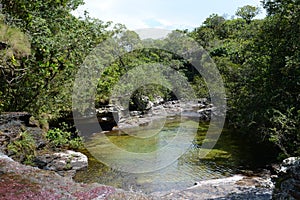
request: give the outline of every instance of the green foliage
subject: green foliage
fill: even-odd
[[[248,5],[241,7],[236,11],[236,15],[241,17],[249,24],[254,17],[259,14],[260,11],[258,7],[250,6],[251,5]]]
[[[167,100],[174,98],[173,90],[176,90],[177,95],[182,97],[187,95],[185,91],[186,89],[184,82],[189,83],[194,86],[195,91],[201,91],[196,93],[201,97],[207,97],[207,89],[204,81],[196,70],[188,61],[173,53],[163,50],[166,49],[174,49],[174,52],[178,52],[183,55],[187,53],[186,50],[194,47],[191,42],[187,42],[182,36],[182,33],[175,31],[171,33],[163,40],[154,40],[148,39],[146,42],[150,43],[153,48],[141,48],[142,42],[136,33],[125,31],[124,33],[120,34],[114,39],[116,46],[115,48],[112,44],[110,48],[113,48],[114,58],[109,58],[100,61],[104,63],[108,63],[106,68],[104,69],[98,82],[98,85],[96,99],[96,105],[104,99],[109,99],[113,92],[122,96],[131,96],[132,101],[133,100],[141,99],[141,96],[148,96],[151,100],[156,96],[160,96]],[[179,73],[181,77],[186,77],[185,81],[181,80],[172,80],[172,73],[171,69]],[[141,82],[146,83],[143,87],[136,88]],[[112,51],[108,48],[103,51]],[[110,59],[111,63],[106,61]],[[108,52],[109,56],[112,53]]]
[[[152,72],[146,75],[143,71],[131,72],[138,66],[158,67],[155,63],[170,67],[185,77],[197,93],[197,97],[208,97],[208,91],[205,81],[192,66],[190,62],[172,53],[161,50],[167,47],[180,52],[179,54],[188,54],[187,49],[193,48],[192,43],[182,40],[179,32],[171,32],[165,40],[146,40],[157,48],[149,49],[140,48],[142,41],[136,33],[126,30],[124,26],[120,25],[110,28],[111,23],[105,23],[100,20],[90,18],[87,13],[83,19],[78,19],[70,13],[84,2],[80,0],[52,0],[48,1],[38,0],[2,0],[3,10],[0,20],[0,41],[3,46],[0,50],[0,111],[21,111],[26,110],[35,113],[48,113],[57,114],[62,110],[70,110],[73,80],[81,64],[85,59],[98,68],[94,67],[85,75],[88,77],[101,71],[101,79],[97,79],[96,104],[100,102],[107,102],[113,92],[119,91],[131,91],[132,98],[138,99],[144,95],[154,98],[154,96],[162,96],[166,99],[171,98],[174,85],[167,81],[164,75],[170,72],[161,67],[163,73]],[[256,141],[270,141],[279,147],[286,156],[293,155],[300,155],[300,124],[299,114],[300,106],[300,50],[299,46],[300,36],[300,2],[296,0],[264,0],[263,5],[269,15],[264,20],[253,20],[259,12],[259,8],[247,5],[238,9],[236,15],[241,18],[233,19],[227,19],[216,14],[210,15],[201,26],[189,33],[185,31],[180,32],[190,36],[202,46],[214,60],[225,81],[229,109],[228,122]],[[57,128],[48,131],[47,136],[53,146],[70,148],[79,146],[80,139],[73,138],[70,132]],[[107,56],[98,60],[91,51],[101,42],[112,36],[116,42],[116,46],[109,46],[102,54]],[[140,88],[135,88],[134,73],[140,74],[140,79],[146,80],[153,76],[153,82]],[[21,148],[22,144],[16,143],[9,148]],[[98,66],[100,61],[106,68],[102,70]],[[81,84],[90,84],[95,80],[90,80]],[[203,67],[210,69],[210,62]],[[119,80],[125,82],[129,84],[118,84]],[[178,87],[186,87],[175,81]],[[175,46],[173,41],[177,41]]]
[[[26,164],[32,164],[33,158],[35,157],[36,151],[35,153],[36,147],[35,141],[29,132],[25,131],[26,132],[21,132],[17,138],[9,144],[8,145],[8,150],[13,152],[16,159]]]
[[[299,109],[298,112],[295,112],[294,108],[290,108],[292,109],[288,109],[285,113],[283,113],[278,110],[272,109],[269,113],[271,117],[269,121],[270,121],[270,125],[268,129],[265,134],[269,135],[269,140],[277,145],[283,152],[286,156],[291,156],[291,154],[295,154],[298,155],[300,154],[299,145],[300,133],[299,129],[300,111]]]
[[[257,31],[255,38],[248,48],[252,52],[248,55],[241,74],[243,75],[243,85],[240,85],[239,94],[233,104],[235,108],[234,113],[237,118],[233,118],[237,125],[242,128],[247,132],[255,132],[254,136],[259,140],[269,140],[278,146],[286,156],[295,156],[299,155],[299,148],[300,144],[299,129],[300,124],[298,110],[300,110],[299,98],[300,90],[299,84],[300,76],[299,57],[300,53],[299,46],[300,36],[299,38],[300,22],[300,1],[283,1],[277,0],[275,1],[264,1],[264,6],[268,12],[268,16],[264,21],[261,30]]]
[[[0,114],[3,110],[4,106],[4,101],[2,97],[3,95],[1,91],[0,92]]]
[[[116,30],[108,31],[106,29],[111,23],[105,23],[97,19],[93,19],[86,15],[84,19],[79,19],[73,16],[71,12],[84,2],[80,0],[48,1],[25,1],[21,0],[13,1],[1,1],[3,6],[4,22],[0,31],[2,37],[9,46],[0,52],[1,54],[9,56],[1,56],[4,64],[1,68],[0,74],[1,78],[0,90],[4,99],[3,106],[5,111],[22,111],[26,110],[36,114],[44,112],[55,114],[62,110],[70,109],[71,106],[72,82],[79,66],[85,57],[94,47]]]
[[[70,132],[66,130],[63,130],[66,128],[59,129],[61,128],[53,128],[55,129],[50,129],[46,134],[46,138],[49,140],[50,144],[53,148],[59,148],[78,149],[82,147],[83,147],[83,142],[81,137],[75,136]]]
[[[206,20],[204,24],[189,34],[208,50],[215,62],[225,81],[229,108],[227,118],[228,122],[243,133],[256,142],[271,142],[278,147],[282,151],[281,156],[295,156],[300,155],[299,149],[300,145],[300,136],[299,129],[300,125],[299,114],[300,106],[299,99],[300,89],[299,85],[300,75],[300,52],[299,43],[300,39],[299,35],[300,25],[300,2],[293,0],[286,1],[280,0],[265,0],[263,5],[269,14],[264,20],[256,20],[252,19],[259,13],[258,7],[245,6],[238,9],[236,14],[242,18],[227,20],[222,20],[222,18],[216,15],[212,15]]]

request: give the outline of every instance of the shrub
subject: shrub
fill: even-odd
[[[8,145],[8,150],[13,152],[14,154],[15,159],[16,159],[25,164],[32,164],[33,158],[35,157],[36,151],[36,144],[32,136],[26,131],[20,133],[19,137],[18,137]]]
[[[72,133],[63,129],[57,128],[53,128],[55,129],[50,129],[46,134],[46,138],[50,141],[50,145],[55,148],[63,148],[78,149],[83,146],[82,139],[81,137],[76,136],[72,136]]]

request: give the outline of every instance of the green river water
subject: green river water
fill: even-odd
[[[156,120],[149,126],[134,128],[130,128],[122,131],[118,130],[105,133],[105,135],[101,134],[95,134],[85,142],[87,149],[84,153],[89,156],[89,165],[88,169],[78,172],[74,179],[79,182],[91,183],[95,182],[129,190],[140,191],[146,193],[165,191],[173,189],[184,189],[190,187],[197,181],[227,177],[239,173],[243,170],[254,170],[263,166],[272,159],[268,157],[269,153],[265,151],[259,145],[251,145],[228,130],[224,129],[216,144],[212,150],[202,149],[201,145],[204,141],[208,127],[207,123],[198,122],[192,118],[187,118],[169,117],[166,121]],[[195,130],[195,134],[189,148],[184,154],[169,165],[153,172],[139,173],[122,172],[104,164],[107,160],[118,161],[134,165],[135,159],[125,154],[121,154],[109,146],[112,144],[127,151],[141,154],[155,151],[162,148],[177,135],[180,127],[187,130]],[[210,152],[203,158],[199,156],[199,151],[205,151]]]

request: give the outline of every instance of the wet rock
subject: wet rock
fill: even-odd
[[[211,119],[212,109],[213,108],[207,108],[205,107],[200,109],[196,112],[200,115],[199,116],[200,120],[205,121],[209,121]]]
[[[35,159],[35,164],[37,164],[39,168],[54,171],[63,176],[72,177],[75,175],[76,171],[81,170],[87,167],[88,165],[88,158],[84,154],[77,152],[69,150],[68,151],[50,154],[40,155],[42,156],[37,156],[36,161]]]
[[[168,116],[178,116],[180,115],[186,117],[197,118],[202,121],[208,121],[211,119],[211,115],[219,115],[218,110],[210,104],[208,103],[207,99],[200,100],[203,104],[199,103],[199,101],[184,101],[176,100],[165,102],[161,105],[153,106],[152,109],[146,112],[138,111],[131,111],[129,115],[124,114],[120,114],[121,118],[118,124],[118,126],[113,128],[113,130],[118,130],[122,129],[148,125],[152,120],[158,120],[163,118],[164,120]]]
[[[296,199],[300,199],[300,158],[295,157],[291,157],[284,160],[283,161],[281,165],[278,169],[278,174],[276,179],[275,177],[276,186],[274,190],[273,198],[276,199],[288,199],[292,200]]]
[[[204,105],[208,105],[209,104],[209,100],[206,98],[200,98],[199,100],[198,98],[198,103]]]

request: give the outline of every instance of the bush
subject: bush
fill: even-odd
[[[49,141],[51,146],[55,148],[63,148],[78,149],[82,147],[83,145],[82,138],[77,136],[72,136],[72,133],[63,129],[57,128],[55,128],[50,130],[46,133],[46,137]]]
[[[14,158],[25,164],[32,164],[32,162],[35,156],[36,152],[36,144],[32,136],[26,131],[22,132],[21,132],[18,138],[17,138],[8,145],[8,150],[13,152],[14,154]]]
[[[265,132],[269,138],[269,140],[278,146],[282,151],[284,155],[281,155],[282,158],[284,158],[292,156],[296,156],[300,155],[299,144],[300,146],[300,135],[299,126],[300,114],[300,110],[295,110],[295,108],[291,108],[284,112],[280,112],[279,110],[273,109],[269,111],[270,115],[272,116],[269,121],[269,129],[265,131]]]

